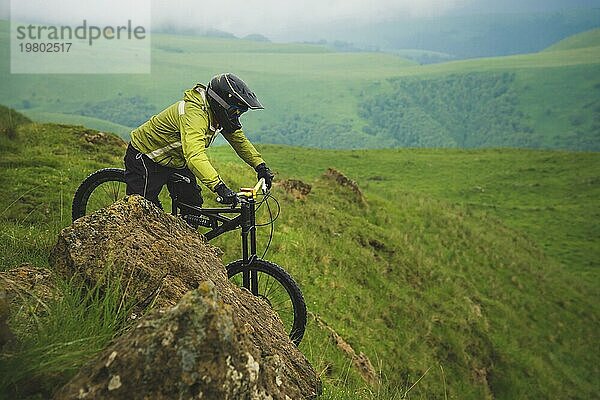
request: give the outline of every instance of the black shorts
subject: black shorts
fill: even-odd
[[[125,168],[126,193],[129,195],[134,194],[139,194],[152,202],[161,208],[162,206],[158,197],[160,192],[165,184],[166,184],[171,197],[176,198],[178,202],[187,204],[198,207],[202,206],[203,200],[200,188],[197,183],[196,178],[190,169],[186,167],[181,169],[176,168],[166,167],[156,163],[129,144],[124,158]],[[181,180],[175,181],[170,179],[174,172],[189,178],[190,183]],[[192,208],[181,207],[182,214],[196,214]]]

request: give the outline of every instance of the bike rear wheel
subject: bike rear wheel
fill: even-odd
[[[91,213],[107,206],[115,202],[125,196],[126,192],[124,169],[114,168],[106,168],[97,171],[88,176],[80,185],[75,193],[72,205],[72,219],[73,221],[87,214]]]
[[[246,270],[252,275],[256,274],[258,290],[257,296],[265,300],[280,317],[289,336],[293,343],[297,346],[301,341],[305,330],[307,318],[307,314],[305,302],[299,287],[286,271],[274,263],[264,260],[256,259],[248,267],[244,266],[243,260],[238,260],[227,265],[226,267],[229,278],[237,285],[243,287],[243,274]]]

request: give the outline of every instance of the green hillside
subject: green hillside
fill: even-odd
[[[519,147],[600,151],[600,50],[593,32],[574,37],[544,52],[516,56],[458,61],[422,66],[388,53],[337,53],[323,46],[303,44],[281,44],[243,40],[158,34],[152,36],[152,73],[148,75],[31,75],[9,74],[8,24],[0,21],[0,103],[6,104],[37,120],[49,116],[52,121],[67,123],[84,123],[90,127],[122,134],[178,99],[183,90],[220,72],[233,71],[245,79],[260,96],[267,110],[245,114],[243,121],[250,138],[257,142],[329,148],[456,147]]]
[[[530,71],[450,73],[426,79],[421,75],[391,79],[386,82],[386,88],[367,96],[359,115],[371,122],[362,130],[372,135],[385,139],[394,138],[397,146],[410,147],[458,147],[462,148],[503,147],[576,149],[581,150],[600,150],[600,71],[597,66],[572,66],[546,74],[539,68]],[[561,92],[565,96],[553,96]]]
[[[65,114],[46,112],[27,111],[28,117],[34,121],[39,122],[61,123],[64,124],[81,125],[91,127],[100,131],[114,133],[124,138],[128,138],[131,128],[126,126],[114,123],[107,120],[84,116],[83,115]]]
[[[275,44],[229,39],[165,35],[153,35],[152,75],[53,75],[50,80],[46,75],[27,75],[9,74],[8,24],[4,22],[0,26],[0,77],[3,83],[0,88],[0,104],[7,104],[35,118],[36,113],[68,114],[66,121],[73,121],[73,115],[93,116],[88,111],[96,110],[95,118],[102,119],[111,118],[111,122],[127,126],[140,122],[180,98],[182,91],[223,71],[235,71],[252,85],[269,111],[250,113],[244,117],[251,136],[259,141],[281,141],[260,134],[260,127],[269,126],[281,116],[300,113],[305,121],[313,117],[321,120],[335,112],[335,123],[349,124],[350,129],[342,133],[344,138],[328,136],[325,140],[331,143],[323,147],[339,146],[352,147],[359,142],[370,148],[380,145],[367,135],[360,132],[364,123],[355,115],[358,102],[355,87],[374,79],[393,76],[401,67],[414,64],[393,55],[376,53],[365,54],[334,53],[322,46],[294,44]],[[319,126],[307,142],[314,145],[323,138],[324,127]],[[339,93],[339,102],[332,103],[327,97],[333,93]],[[276,132],[286,140],[286,132]],[[93,128],[104,129],[97,124],[90,124]]]
[[[600,159],[598,154],[523,150],[321,150],[269,145],[259,147],[280,180],[297,178],[313,186],[305,200],[296,200],[281,188],[274,189],[283,209],[267,258],[285,267],[301,285],[310,309],[350,343],[356,351],[365,353],[382,374],[382,388],[368,388],[325,332],[312,321],[301,348],[322,375],[326,399],[480,398],[593,398],[598,391],[598,295],[600,251],[597,200],[600,194]],[[47,255],[60,228],[70,223],[70,199],[79,182],[96,168],[122,165],[123,143],[110,136],[100,137],[84,127],[35,123],[20,119],[14,135],[0,134],[0,267],[5,270],[24,262],[47,267]],[[110,339],[110,331],[77,307],[76,290],[65,286],[65,297],[29,330],[22,314],[13,315],[12,324],[25,340],[23,351],[2,361],[2,394],[26,367],[27,379],[35,379],[47,393]],[[229,147],[216,147],[209,154],[225,180],[235,186],[247,185],[256,178]],[[327,168],[336,168],[356,181],[367,202],[359,201],[356,194],[323,176]],[[233,235],[214,243],[224,249],[224,262],[238,257],[238,238]],[[269,231],[261,231],[260,240],[265,244]],[[84,341],[81,337],[103,340]]]
[[[600,29],[596,29],[588,31],[566,38],[562,40],[546,49],[545,51],[557,51],[579,49],[584,48],[595,47],[600,46]]]
[[[11,109],[4,106],[0,105],[0,129],[5,136],[14,137],[16,134],[16,128],[20,125],[25,124],[31,122],[31,120],[19,113]]]

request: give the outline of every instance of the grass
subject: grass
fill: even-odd
[[[300,44],[278,44],[226,39],[158,34],[153,35],[152,73],[147,75],[57,75],[53,76],[9,74],[8,23],[0,21],[0,78],[3,82],[0,92],[0,102],[26,113],[35,119],[79,124],[126,135],[130,125],[124,118],[133,115],[142,121],[180,98],[182,91],[223,71],[233,71],[247,81],[264,103],[267,110],[244,115],[244,126],[256,142],[289,144],[325,148],[385,148],[404,144],[390,135],[376,137],[364,132],[371,122],[360,113],[364,103],[370,98],[386,97],[387,79],[415,79],[419,81],[432,81],[475,73],[500,74],[505,73],[516,74],[512,87],[518,100],[519,124],[529,126],[540,139],[529,143],[530,147],[587,150],[597,150],[598,124],[598,78],[600,54],[593,33],[535,54],[456,61],[423,66],[389,53],[335,53],[323,46]],[[464,93],[455,93],[451,87],[439,87],[427,95],[442,103],[461,101]],[[143,98],[147,106],[139,109],[123,99]],[[486,85],[466,95],[475,102],[480,95],[485,95]],[[471,129],[470,134],[476,136],[487,128],[484,121]],[[499,145],[492,140],[482,139],[480,146]],[[115,113],[107,113],[105,108],[113,104]],[[90,111],[96,110],[96,115],[85,117]],[[420,133],[429,134],[429,126]]]
[[[302,284],[311,309],[333,324],[337,331],[359,349],[380,357],[386,375],[397,389],[429,369],[442,363],[449,383],[447,393],[461,397],[535,398],[540,396],[583,397],[593,392],[593,364],[581,365],[590,360],[587,346],[597,341],[590,326],[598,326],[595,288],[600,283],[596,269],[599,249],[596,228],[598,216],[593,199],[598,196],[598,158],[596,154],[502,150],[474,151],[448,150],[324,151],[281,147],[265,147],[262,152],[278,173],[312,183],[313,191],[306,202],[286,202],[269,257],[290,271]],[[366,194],[370,206],[364,210],[320,175],[330,166],[340,169],[356,180]],[[230,149],[220,148],[213,151],[221,170],[229,170],[228,179],[242,183],[237,176],[243,173]],[[444,391],[441,377],[424,378],[412,392],[417,397],[440,396]],[[220,244],[235,259],[237,244],[234,237]],[[570,340],[566,325],[575,336]],[[553,383],[551,376],[563,376]]]
[[[34,121],[44,123],[59,123],[73,125],[80,125],[103,132],[112,132],[124,138],[128,138],[132,128],[130,127],[91,117],[87,117],[82,115],[64,114],[48,112],[25,111],[24,114]]]
[[[6,139],[13,140],[17,139],[18,131],[18,125],[26,123],[31,121],[21,114],[3,106],[0,106],[0,135]]]
[[[0,369],[0,395],[4,398],[40,398],[49,398],[55,389],[78,371],[81,365],[101,350],[126,326],[130,305],[125,302],[122,296],[121,280],[100,282],[91,289],[73,279],[66,281],[56,279],[52,283],[55,288],[54,296],[51,300],[36,298],[34,294],[31,299],[26,300],[27,307],[22,307],[12,315],[13,327],[20,340],[17,349],[4,353]]]
[[[258,147],[279,179],[295,178],[313,185],[307,200],[295,200],[279,188],[274,190],[283,207],[267,258],[286,268],[301,285],[309,307],[351,344],[357,353],[364,352],[381,372],[383,384],[380,389],[369,388],[324,331],[310,321],[302,349],[325,381],[325,399],[361,398],[380,399],[409,398],[591,398],[597,391],[598,360],[596,355],[598,322],[598,212],[595,206],[600,190],[600,160],[597,154],[519,150],[444,150],[416,149],[336,151],[270,145]],[[118,142],[88,143],[86,128],[52,124],[22,123],[14,140],[0,136],[2,174],[0,189],[2,270],[27,261],[46,267],[45,256],[53,244],[58,230],[69,223],[70,199],[79,182],[92,171],[106,166],[121,166],[124,149]],[[215,147],[208,152],[229,186],[247,186],[256,179],[253,171],[245,167],[229,147]],[[33,340],[31,348],[41,348],[92,336],[65,322],[53,323],[46,319],[41,326],[50,331],[61,324],[71,327],[55,342],[50,334]],[[356,202],[355,195],[322,176],[329,166],[338,169],[356,181],[366,197],[367,205]],[[239,238],[233,233],[214,242],[224,250],[224,262],[240,258]],[[48,387],[67,378],[72,370],[65,367],[56,380],[42,378]],[[73,369],[86,358],[69,357]],[[259,241],[266,244],[267,230],[259,231]],[[63,303],[78,315],[77,304]],[[208,204],[213,204],[213,195],[204,191]],[[91,317],[90,327],[99,323]]]

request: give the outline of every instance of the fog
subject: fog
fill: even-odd
[[[473,0],[376,0],[372,1],[356,0],[309,0],[293,2],[276,0],[258,0],[253,1],[235,0],[225,0],[199,6],[194,0],[178,2],[176,7],[171,2],[159,1],[153,2],[153,16],[161,15],[152,20],[155,26],[165,23],[175,26],[203,26],[230,32],[240,36],[252,33],[260,33],[274,38],[285,36],[287,32],[302,30],[309,31],[313,28],[332,22],[343,21],[350,23],[359,23],[383,20],[397,15],[420,16],[429,16],[438,15],[471,2]],[[186,15],[185,19],[181,19],[182,9]]]
[[[277,0],[224,0],[216,1],[178,0],[174,1],[158,0],[100,0],[83,2],[79,0],[12,0],[18,7],[20,14],[12,18],[27,18],[35,22],[78,23],[84,18],[95,24],[121,23],[129,19],[136,19],[137,14],[147,14],[147,7],[151,7],[153,29],[166,27],[197,30],[216,29],[242,36],[252,33],[259,33],[276,40],[300,40],[303,32],[310,33],[314,37],[315,32],[325,28],[330,23],[345,23],[351,26],[372,23],[397,18],[429,17],[467,13],[552,11],[563,8],[580,7],[600,7],[600,0],[448,0],[306,0],[293,2]],[[9,16],[9,0],[0,0],[0,17],[6,20]],[[123,9],[124,2],[130,4],[126,12],[113,13],[114,8]],[[113,2],[120,7],[111,7]]]

